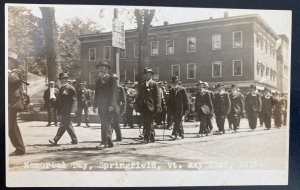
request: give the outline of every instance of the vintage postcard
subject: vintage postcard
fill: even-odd
[[[6,182],[8,187],[80,187],[84,186],[113,187],[184,186],[274,185],[288,185],[289,147],[289,122],[292,12],[288,10],[259,10],[210,8],[74,5],[5,4],[6,56],[5,60],[6,96]]]

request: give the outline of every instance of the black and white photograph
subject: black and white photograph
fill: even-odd
[[[146,187],[169,186],[205,186],[288,185],[290,112],[292,12],[288,10],[240,9],[181,7],[51,4],[19,4],[7,3],[5,8],[5,109],[6,183],[8,187]]]

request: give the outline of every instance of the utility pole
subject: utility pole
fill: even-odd
[[[113,48],[114,52],[114,62],[113,71],[117,76],[120,82],[120,74],[119,63],[120,49],[117,47],[115,47]],[[117,20],[118,18],[118,10],[116,7],[114,10],[114,19]]]

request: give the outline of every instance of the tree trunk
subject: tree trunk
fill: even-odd
[[[56,31],[55,14],[55,10],[54,8],[46,7],[40,7],[40,9],[42,13],[42,24],[46,48],[46,53],[48,81],[55,81],[57,78],[58,67],[57,65],[55,47]]]

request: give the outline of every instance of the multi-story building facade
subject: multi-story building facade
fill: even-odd
[[[214,19],[176,24],[170,24],[166,23],[161,26],[152,27],[149,29],[148,42],[148,50],[149,58],[147,64],[141,67],[149,66],[155,71],[154,80],[169,81],[172,75],[178,75],[183,85],[187,87],[193,86],[199,80],[206,81],[212,85],[221,82],[228,84],[233,82],[238,84],[240,88],[247,87],[252,83],[262,86],[267,86],[273,89],[277,89],[277,76],[276,43],[279,37],[267,23],[258,14],[241,16],[229,17],[226,13],[223,18]],[[111,32],[78,36],[81,43],[82,75],[82,80],[86,80],[92,89],[98,74],[94,67],[98,61],[105,61],[113,65],[111,41]],[[126,50],[121,50],[120,57],[120,81],[128,80],[135,81],[138,69],[138,38],[137,30],[128,30],[125,32],[126,40],[125,38]]]
[[[288,93],[289,87],[289,64],[289,40],[287,36],[285,35],[279,35],[280,39],[279,42],[279,46],[277,49],[277,71],[278,75],[277,84],[278,90],[283,93]]]

